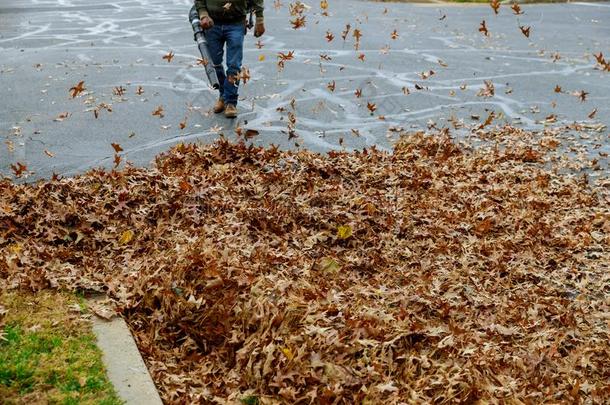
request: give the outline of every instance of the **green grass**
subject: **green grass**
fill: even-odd
[[[241,399],[241,403],[244,405],[259,405],[260,403],[259,399],[257,396],[249,395],[247,396],[246,396]]]
[[[81,318],[82,301],[73,295],[53,292],[42,292],[35,295],[11,292],[0,294],[0,313],[7,312],[0,320],[0,400],[4,404],[44,403],[57,404],[99,404],[108,405],[121,404],[106,376],[101,357],[101,353],[97,347],[89,324]]]

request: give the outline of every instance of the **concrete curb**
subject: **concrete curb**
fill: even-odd
[[[113,385],[119,397],[128,405],[159,405],[163,404],[129,329],[122,318],[116,317],[108,321],[94,315],[92,320],[93,324],[93,331],[96,336],[98,346],[103,354],[103,360],[110,381]],[[91,300],[93,304],[97,300]]]

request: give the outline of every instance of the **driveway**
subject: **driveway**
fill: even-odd
[[[305,13],[305,27],[296,30],[291,27],[288,2],[276,9],[272,1],[266,1],[267,32],[259,48],[251,34],[246,38],[244,62],[252,78],[241,88],[240,118],[232,121],[209,113],[216,95],[208,88],[186,16],[191,3],[187,0],[118,0],[112,2],[68,1],[0,0],[0,172],[12,176],[11,164],[25,163],[32,179],[58,174],[71,175],[96,166],[113,167],[113,142],[122,146],[123,159],[144,166],[158,153],[179,142],[212,141],[222,135],[234,139],[236,126],[261,131],[251,141],[257,144],[275,144],[285,148],[303,147],[318,151],[373,146],[389,150],[398,129],[410,130],[449,127],[459,136],[469,130],[462,127],[481,123],[493,110],[496,124],[508,123],[530,129],[578,123],[592,131],[597,150],[608,151],[608,131],[604,127],[610,124],[610,73],[597,69],[594,54],[601,52],[610,60],[610,3],[570,3],[521,6],[524,14],[517,16],[504,4],[496,16],[489,5],[380,3],[349,0],[331,0],[327,16],[322,15],[317,1]],[[85,90],[73,99],[69,90],[82,80]],[[277,53],[293,52],[280,71]],[[484,19],[490,36],[478,31]],[[362,33],[358,45],[353,34],[356,28]],[[341,34],[349,23],[350,30],[344,41]],[[518,27],[530,28],[528,39]],[[170,62],[162,57],[171,51],[174,55]]]

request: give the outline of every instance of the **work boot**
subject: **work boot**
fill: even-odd
[[[224,99],[219,98],[214,105],[213,111],[215,112],[213,113],[220,113],[224,111],[225,109]]]
[[[225,110],[225,117],[230,118],[236,118],[237,116],[237,109],[235,105],[233,104],[227,104]]]

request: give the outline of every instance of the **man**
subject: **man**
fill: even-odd
[[[243,43],[246,32],[246,18],[248,11],[248,3],[252,1],[256,19],[254,36],[259,37],[264,34],[265,30],[263,15],[264,5],[264,0],[195,0],[195,5],[200,17],[201,25],[204,30],[212,63],[217,73],[220,85],[219,90],[220,96],[214,107],[214,113],[220,113],[224,111],[226,118],[235,118],[237,114],[238,89],[243,55]],[[223,56],[226,43],[226,73],[223,65]]]

